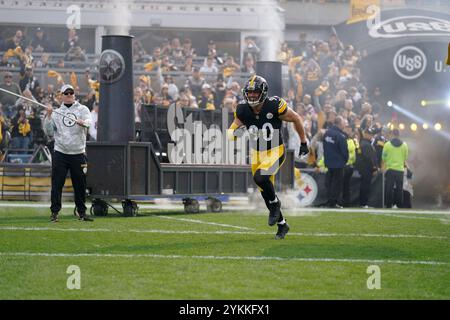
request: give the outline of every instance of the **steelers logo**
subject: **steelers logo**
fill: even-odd
[[[269,120],[273,118],[273,114],[271,113],[267,113],[266,117],[268,118],[266,119],[270,119]]]
[[[66,116],[63,117],[63,124],[67,127],[73,127],[76,123],[75,121],[77,118],[75,114],[71,113],[66,113]],[[73,120],[74,118],[75,120]]]
[[[312,176],[306,173],[302,172],[300,173],[300,169],[295,169],[295,189],[297,192],[297,198],[301,207],[306,207],[312,205],[317,197],[318,193],[318,186],[316,182]]]
[[[125,69],[125,63],[123,58],[121,54],[114,50],[109,49],[103,51],[100,57],[99,66],[100,78],[100,82],[109,84],[117,81],[123,76]]]

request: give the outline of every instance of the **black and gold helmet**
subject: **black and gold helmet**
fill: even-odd
[[[243,94],[244,98],[248,104],[252,107],[254,107],[264,102],[267,97],[268,93],[268,86],[267,81],[262,77],[257,75],[253,75],[247,82],[243,90]],[[250,99],[248,95],[249,92],[253,92],[255,91],[260,93],[258,97],[254,99]]]

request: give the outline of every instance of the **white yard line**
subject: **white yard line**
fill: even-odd
[[[257,232],[235,231],[208,231],[186,230],[170,230],[148,229],[140,229],[118,230],[102,228],[65,228],[43,227],[29,227],[7,226],[1,226],[0,231],[45,231],[68,232],[86,232],[90,233],[95,232],[130,233],[145,233],[168,234],[182,234],[205,235],[222,235],[226,234],[235,235],[273,235],[273,232]],[[351,237],[374,238],[414,238],[427,239],[450,240],[450,237],[413,234],[382,234],[360,233],[312,233],[290,232],[287,236],[318,237]]]
[[[50,209],[50,203],[16,203],[4,202],[0,202],[0,207],[4,207],[9,208],[7,207],[15,208],[20,207],[27,208],[29,207],[34,208],[46,208]]]
[[[301,211],[308,212],[308,211],[315,212],[332,212],[341,213],[339,212],[346,213],[372,213],[376,214],[380,213],[406,214],[410,214],[443,215],[450,215],[450,211],[438,210],[435,211],[431,210],[417,210],[409,209],[411,210],[393,209],[387,209],[375,208],[371,209],[349,208],[338,209],[324,208],[311,208],[305,207],[307,208],[300,208],[294,211]],[[295,210],[287,209],[287,212]]]
[[[117,232],[111,229],[99,228],[94,228],[90,229],[86,228],[63,228],[41,227],[27,227],[7,226],[0,226],[0,231],[51,231],[72,232]],[[119,232],[121,231],[116,231]]]
[[[352,208],[337,209],[325,208],[300,207],[295,209],[287,208],[282,209],[287,213],[292,212],[320,212],[365,213],[381,213],[404,214],[420,214],[443,215],[450,215],[450,210],[436,210],[394,209],[386,209],[376,208],[372,209]],[[50,203],[20,203],[0,202],[0,207],[22,208],[50,208]],[[138,204],[138,207],[142,209],[168,210],[173,209],[183,209],[183,204]],[[250,204],[247,206],[240,206],[223,203],[223,209],[227,211],[252,210],[256,210],[262,213],[266,214],[267,209],[263,208],[258,208]],[[63,208],[68,208],[73,209],[74,205],[71,203],[63,203]],[[121,204],[113,203],[112,206],[121,206]]]
[[[439,218],[435,217],[421,217],[413,216],[402,214],[397,214],[383,213],[374,212],[368,214],[375,215],[386,216],[399,218],[410,219],[429,220],[435,220],[443,222],[450,222],[450,219]]]
[[[218,223],[192,219],[182,218],[178,218],[166,216],[158,215],[154,215],[153,217],[163,218],[164,219],[180,221],[199,224],[204,224],[218,226],[234,228],[238,229],[249,230],[254,230],[253,228],[249,228],[245,227]]]
[[[450,265],[450,262],[435,261],[407,260],[361,259],[350,259],[328,258],[289,258],[266,256],[205,256],[195,255],[191,256],[185,255],[171,255],[149,254],[131,254],[109,253],[57,253],[35,252],[0,252],[0,256],[6,257],[11,256],[34,257],[84,257],[107,258],[146,258],[169,259],[187,259],[210,260],[239,260],[243,261],[247,260],[260,261],[271,261],[294,262],[325,262],[378,264],[395,264],[418,265]]]

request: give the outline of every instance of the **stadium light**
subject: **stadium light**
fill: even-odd
[[[388,101],[387,104],[388,107],[393,107],[393,102],[392,101]]]
[[[430,107],[432,106],[441,107],[442,105],[450,107],[450,98],[446,98],[448,99],[430,100],[421,100],[420,105],[423,107]]]
[[[425,121],[425,120],[417,115],[406,109],[401,107],[400,106],[396,104],[392,104],[392,108],[406,116],[417,123],[424,123]]]
[[[411,112],[395,104],[393,104],[393,109],[394,109],[409,118],[416,123],[422,124],[422,125],[425,131],[426,130],[433,124],[430,125],[426,123],[426,120]],[[450,141],[450,133],[443,131],[443,127],[441,123],[436,123],[434,126],[435,132],[449,141]],[[399,130],[404,130],[405,127],[403,123],[402,123],[398,125]],[[429,105],[434,104],[429,101],[426,103]],[[442,107],[442,103],[441,101],[441,105]]]
[[[410,126],[411,131],[415,132],[416,130],[417,132],[418,127],[416,123],[412,123]]]

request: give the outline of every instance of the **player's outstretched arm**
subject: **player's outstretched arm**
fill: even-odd
[[[300,137],[301,143],[307,143],[303,122],[301,117],[298,113],[293,110],[289,108],[288,108],[286,112],[278,117],[283,121],[289,122],[293,122],[294,124],[295,129]]]
[[[301,143],[299,151],[299,156],[301,157],[307,155],[309,152],[309,150],[306,137],[302,119],[299,114],[294,111],[293,110],[288,108],[286,112],[278,117],[280,118],[280,119],[287,122],[293,122],[294,124],[295,129],[300,137]]]

